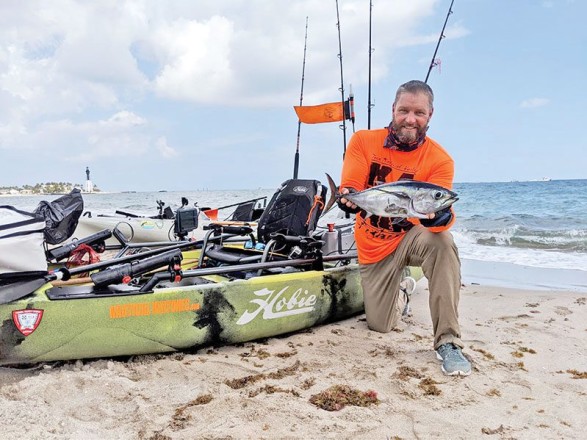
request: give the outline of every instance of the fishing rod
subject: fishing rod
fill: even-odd
[[[345,103],[344,86],[343,73],[342,50],[341,37],[340,22],[339,13],[338,0],[336,0],[337,25],[338,33],[338,37],[339,51],[338,56],[340,64],[340,68],[341,86],[339,90],[341,91],[341,101],[343,108],[343,119],[342,124],[340,127],[343,132],[343,160],[346,153],[346,116],[344,113]]]
[[[352,125],[353,129],[353,133],[355,133],[355,123],[354,100],[354,96],[352,88],[352,84],[350,84],[349,89],[349,97],[344,107],[344,115],[345,119],[347,119],[351,120]]]
[[[313,265],[317,264],[320,265],[325,262],[347,261],[357,258],[356,253],[352,253],[321,256],[317,258],[302,258],[296,259],[242,264],[214,267],[207,267],[188,270],[182,272],[182,278],[188,278],[213,275],[224,275],[229,273],[271,269],[272,268],[295,267]],[[139,292],[147,292],[152,291],[159,282],[170,279],[168,271],[154,273],[148,281],[140,288]]]
[[[453,13],[452,9],[453,3],[454,5],[454,0],[451,0],[451,3],[442,29],[431,61],[426,77],[424,82],[427,83],[431,71],[438,63],[436,59],[437,52],[439,48],[441,40],[445,37],[444,33],[448,20],[449,16]]]
[[[369,19],[369,46],[368,69],[368,129],[372,128],[371,127],[371,110],[373,106],[371,102],[371,60],[373,51],[372,46],[372,11],[373,5],[372,0],[370,0]]]
[[[261,196],[263,197],[259,197],[244,201],[236,203],[231,204],[216,208],[212,208],[212,210],[219,210],[228,208],[232,207],[251,202],[267,199],[267,196]],[[204,209],[204,211],[210,210],[208,209]]]
[[[304,48],[303,62],[301,82],[300,101],[300,108],[303,103],[303,95],[305,72],[306,55],[307,45],[308,21],[308,17],[306,17]],[[298,127],[297,134],[296,149],[294,161],[294,167],[293,178],[296,179],[298,178],[299,159],[299,148],[300,142],[301,124],[302,124],[301,120],[298,120]]]

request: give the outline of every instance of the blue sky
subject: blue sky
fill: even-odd
[[[311,105],[340,100],[340,80],[335,0],[167,0],[112,0],[93,2],[71,0],[0,2],[0,186],[17,186],[49,181],[84,182],[86,165],[90,167],[92,180],[104,191],[274,188],[292,175],[298,121],[292,107],[299,104],[305,21],[309,20],[304,92],[304,104]],[[456,0],[437,56],[442,62],[428,78],[437,98],[429,135],[441,143],[456,160],[456,182],[587,178],[587,137],[583,130],[587,69],[586,2],[575,0]],[[410,79],[424,79],[451,0],[373,0],[372,129],[388,125],[396,86]],[[356,130],[367,128],[369,0],[339,0],[345,89],[355,94]],[[338,124],[302,125],[300,149],[300,177],[323,179],[326,172],[339,177],[344,143]],[[347,125],[347,142],[353,130]]]

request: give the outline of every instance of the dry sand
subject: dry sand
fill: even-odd
[[[364,315],[284,337],[200,351],[196,353],[135,357],[129,360],[97,360],[45,365],[30,370],[4,369],[0,372],[0,437],[35,439],[244,439],[248,438],[359,439],[583,439],[587,422],[587,293],[515,290],[474,285],[463,287],[460,310],[465,353],[473,362],[473,374],[465,378],[444,377],[432,349],[431,323],[428,312],[426,280],[422,280],[413,296],[413,315],[396,331],[384,335],[367,330]],[[310,398],[337,384],[361,391],[375,390],[379,403],[364,407],[349,405],[331,412],[311,404]]]

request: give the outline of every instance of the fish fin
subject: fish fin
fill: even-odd
[[[337,186],[331,176],[327,173],[326,174],[329,185],[331,193],[330,197],[328,201],[323,210],[323,214],[322,215],[326,214],[335,202],[336,200],[340,195]]]
[[[407,219],[403,217],[393,217],[392,221],[391,222],[392,225],[399,224],[405,222]]]

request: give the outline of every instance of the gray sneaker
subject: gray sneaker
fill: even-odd
[[[461,348],[451,343],[447,343],[442,345],[436,350],[437,358],[442,361],[442,371],[446,374],[452,376],[456,375],[467,376],[471,374],[471,364],[462,354]]]

